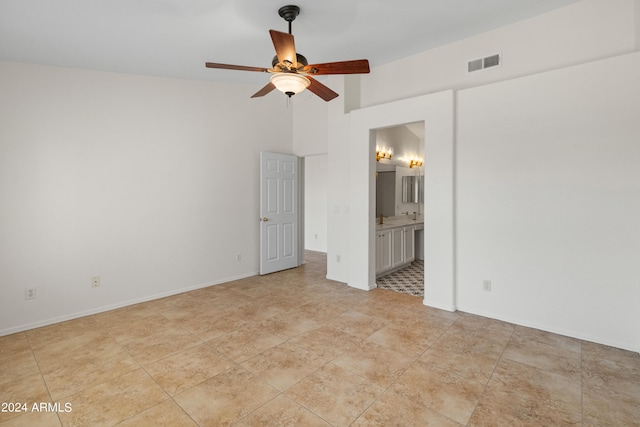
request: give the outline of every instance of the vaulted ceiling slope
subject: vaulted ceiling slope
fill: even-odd
[[[293,24],[297,50],[315,63],[361,58],[368,58],[372,68],[414,54],[571,4],[576,0],[231,0],[1,0],[0,5],[0,60],[189,79],[250,83],[263,82],[264,76],[220,70],[205,69],[204,62],[212,61],[261,67],[270,66],[274,52],[268,29],[287,31],[287,25],[277,13],[280,6],[296,3],[302,11]]]

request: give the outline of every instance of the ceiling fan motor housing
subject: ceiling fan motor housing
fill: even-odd
[[[293,67],[297,68],[301,68],[308,65],[308,62],[306,58],[302,55],[298,53],[296,53],[296,57],[297,65],[296,64],[292,64]],[[275,55],[272,60],[272,67],[275,67],[279,62],[277,55]]]

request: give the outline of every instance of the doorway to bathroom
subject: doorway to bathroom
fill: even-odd
[[[375,243],[376,286],[417,296],[424,296],[424,174],[423,170],[425,122],[423,121],[372,130],[372,138],[375,143],[375,168],[376,204],[374,237]]]

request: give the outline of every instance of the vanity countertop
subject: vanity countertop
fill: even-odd
[[[414,220],[412,215],[403,215],[401,216],[388,217],[383,219],[383,224],[379,224],[379,216],[375,221],[376,226],[376,230],[382,230],[395,228],[399,227],[403,227],[409,225],[415,225],[417,229],[423,229],[423,219],[422,215],[417,216],[417,220]]]

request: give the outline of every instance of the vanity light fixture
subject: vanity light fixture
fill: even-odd
[[[421,167],[423,164],[423,159],[414,157],[409,162],[409,167],[412,168],[417,167]]]
[[[391,159],[391,158],[393,154],[393,149],[384,147],[381,148],[377,146],[376,149],[376,160],[378,161],[381,159]]]
[[[290,73],[277,73],[270,78],[270,82],[279,90],[290,97],[306,89],[310,84],[310,80],[300,74]]]

